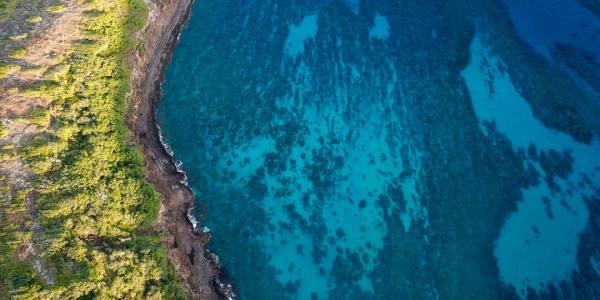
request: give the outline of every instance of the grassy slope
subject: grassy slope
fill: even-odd
[[[0,223],[0,275],[3,280],[0,286],[0,298],[7,297],[18,299],[71,299],[82,298],[115,299],[182,298],[178,280],[160,244],[160,237],[150,229],[158,214],[159,200],[154,190],[144,181],[141,154],[129,142],[128,132],[124,123],[129,76],[126,57],[136,46],[132,34],[144,24],[147,13],[143,0],[86,1],[85,39],[74,46],[74,52],[52,72],[48,72],[43,82],[22,89],[23,95],[47,97],[53,101],[52,106],[31,116],[31,123],[49,124],[46,133],[37,137],[25,147],[12,150],[0,149],[0,156],[25,158],[36,177],[33,188],[20,190],[13,194],[10,204]],[[6,220],[8,215],[25,211],[24,200],[32,195],[36,197],[43,234],[39,247],[43,251],[42,257],[56,276],[57,282],[47,286],[34,271],[29,260],[19,261],[16,257],[27,240],[31,239],[31,232]],[[0,195],[3,190],[14,188],[0,185]]]

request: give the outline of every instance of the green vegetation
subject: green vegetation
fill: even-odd
[[[48,69],[44,67],[34,66],[33,66],[25,69],[22,69],[22,74],[25,74],[33,76],[40,76]]]
[[[25,57],[26,51],[24,48],[19,48],[12,51],[8,54],[8,57],[15,59],[21,59]]]
[[[47,11],[49,12],[56,13],[60,12],[64,10],[64,6],[60,5],[54,5],[49,7],[48,7]]]
[[[24,39],[29,35],[26,33],[21,34],[12,36],[11,36],[8,38],[12,41],[19,41]]]
[[[26,23],[33,24],[34,24],[38,23],[42,21],[42,18],[39,16],[32,16],[26,19]]]
[[[4,124],[0,122],[0,139],[3,138],[6,133],[6,129]],[[1,193],[0,193],[1,196],[3,194]]]
[[[74,44],[71,54],[39,82],[21,89],[22,95],[46,98],[54,103],[49,109],[35,108],[26,119],[46,131],[23,147],[10,153],[0,149],[0,161],[15,156],[25,160],[36,177],[31,187],[18,189],[10,186],[0,186],[0,200],[7,195],[9,199],[0,201],[4,213],[0,214],[0,291],[7,291],[8,295],[0,295],[15,299],[169,299],[184,298],[175,271],[166,258],[166,250],[160,245],[160,236],[151,229],[158,215],[159,199],[152,187],[144,181],[141,153],[129,143],[130,137],[124,122],[129,78],[127,57],[135,47],[134,32],[142,27],[146,20],[147,10],[143,0],[85,0],[86,9],[94,14],[85,14],[85,39],[92,42]],[[24,255],[27,245],[35,242],[39,247],[41,259],[55,278],[55,283],[48,283],[39,273],[34,271],[32,258]],[[39,237],[34,237],[34,217],[27,208],[27,199],[35,199],[42,231]],[[25,49],[10,54],[12,58],[25,57]],[[36,74],[47,73],[36,69],[31,69]]]
[[[5,79],[7,76],[20,69],[20,66],[11,64],[1,64],[0,67],[0,80],[3,79]]]
[[[4,19],[5,18],[9,15],[11,14],[14,9],[17,2],[17,0],[0,0],[0,20]]]

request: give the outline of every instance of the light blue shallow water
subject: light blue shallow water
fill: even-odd
[[[480,121],[493,122],[497,129],[509,139],[514,149],[527,151],[531,146],[540,151],[556,151],[569,153],[574,171],[570,176],[556,180],[560,191],[553,190],[548,183],[542,181],[538,185],[523,189],[523,202],[519,203],[516,212],[509,217],[503,227],[494,252],[498,260],[498,265],[502,279],[516,288],[520,295],[527,296],[527,288],[542,289],[548,282],[568,280],[574,270],[578,269],[577,258],[579,235],[588,224],[589,213],[585,200],[593,197],[600,186],[599,176],[600,170],[600,142],[595,140],[589,145],[577,142],[569,135],[546,128],[540,121],[535,118],[530,106],[515,89],[508,75],[501,72],[502,62],[490,54],[477,38],[471,47],[472,59],[470,64],[463,74],[472,97],[475,113]],[[526,159],[540,173],[548,176],[533,156]],[[591,178],[594,182],[586,182],[586,178]]]
[[[518,1],[391,1],[220,1],[198,0],[168,69],[163,87],[164,96],[157,108],[157,118],[165,138],[188,175],[190,185],[198,197],[197,206],[206,212],[202,220],[214,233],[209,248],[218,254],[242,299],[514,299],[532,297],[547,299],[600,299],[600,224],[595,220],[600,213],[599,98],[595,80],[600,72],[590,54],[598,53],[595,28],[600,19],[576,0],[547,1],[534,6]],[[556,52],[555,41],[567,46]],[[550,21],[563,11],[560,21]]]

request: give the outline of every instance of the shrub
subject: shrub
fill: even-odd
[[[31,16],[25,20],[26,23],[31,24],[35,24],[39,23],[43,20],[42,17],[38,16]]]
[[[11,74],[12,74],[20,70],[20,66],[19,65],[11,64],[4,64],[0,65],[0,80],[5,79]]]
[[[64,6],[60,5],[53,5],[47,8],[48,13],[49,12],[54,13],[62,12],[64,10]]]
[[[14,50],[13,50],[8,53],[8,57],[15,59],[21,59],[25,57],[26,51],[24,48],[18,48]]]

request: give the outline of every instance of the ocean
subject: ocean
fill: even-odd
[[[197,0],[166,72],[162,98],[157,107],[157,119],[165,139],[188,176],[190,186],[197,196],[197,212],[214,237],[207,247],[218,254],[241,299],[600,299],[600,57],[600,12],[594,0],[448,0],[381,0],[229,1]]]

